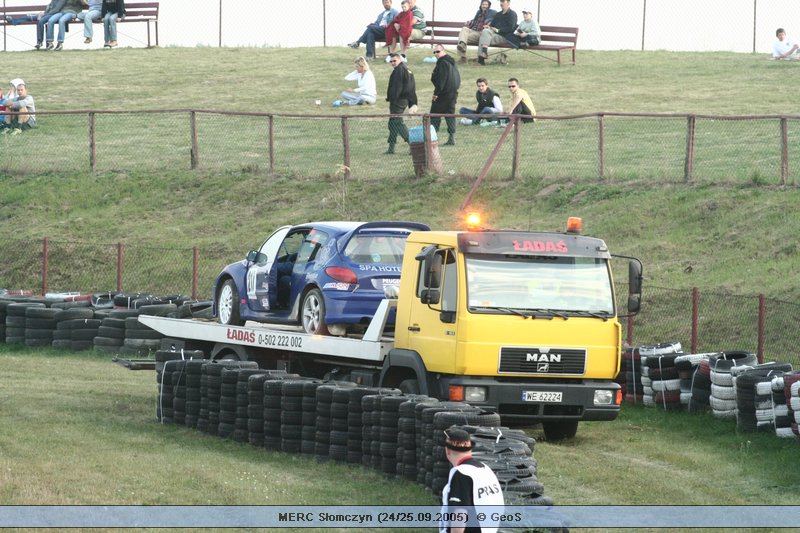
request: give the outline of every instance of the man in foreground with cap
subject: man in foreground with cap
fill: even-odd
[[[504,501],[500,483],[490,468],[472,457],[473,445],[468,432],[460,428],[454,426],[445,431],[445,452],[448,460],[452,466],[447,483],[442,492],[442,516],[451,520],[443,520],[440,525],[440,532],[496,532],[498,523],[496,516],[502,514]],[[494,509],[476,510],[474,506],[494,506]],[[485,520],[478,520],[477,515],[483,512]]]
[[[35,117],[35,110],[33,97],[28,95],[25,83],[21,78],[11,80],[11,88],[4,102],[7,112],[4,119],[0,133],[5,134],[9,133],[13,135],[18,134],[25,130],[33,128],[36,124]],[[8,111],[20,113],[14,115],[8,114]]]

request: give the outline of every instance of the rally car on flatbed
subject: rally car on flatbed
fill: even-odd
[[[384,287],[399,283],[406,237],[413,231],[428,231],[428,225],[412,222],[337,222],[316,222],[278,228],[264,242],[258,250],[251,250],[243,260],[226,266],[216,279],[213,290],[213,312],[221,324],[240,325],[249,320],[271,323],[301,324],[307,333],[341,335],[367,326],[384,296]]]

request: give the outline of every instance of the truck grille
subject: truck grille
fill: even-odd
[[[567,349],[540,347],[501,347],[500,356],[499,373],[545,374],[554,374],[581,375],[585,373],[586,349]]]

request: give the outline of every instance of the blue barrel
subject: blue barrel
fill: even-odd
[[[424,133],[423,126],[417,126],[409,128],[409,143],[412,144],[424,143]],[[431,141],[438,141],[437,133],[435,129],[431,124],[430,129],[430,135]]]

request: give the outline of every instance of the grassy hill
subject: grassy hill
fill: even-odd
[[[201,244],[245,251],[278,224],[325,218],[418,220],[447,229],[459,225],[459,208],[479,169],[471,176],[413,179],[354,179],[346,182],[341,176],[271,177],[241,171],[199,172],[168,168],[155,172],[76,173],[0,175],[0,242],[15,238],[141,243],[157,246]],[[791,274],[796,270],[799,218],[793,215],[800,196],[796,187],[765,186],[762,180],[679,185],[648,179],[617,179],[613,183],[546,178],[487,181],[474,200],[493,227],[560,230],[568,215],[583,216],[587,233],[605,238],[614,252],[639,256],[644,261],[647,282],[657,286],[710,288],[748,294],[761,292],[783,299],[796,299],[800,289]],[[345,48],[309,49],[169,49],[8,53],[3,58],[7,77],[24,77],[40,111],[87,109],[119,109],[138,110],[196,108],[245,111],[342,113],[325,105],[315,110],[314,99],[321,97],[326,104],[348,85],[341,78],[351,69],[352,51]],[[768,61],[762,56],[728,53],[578,52],[578,65],[561,67],[526,53],[513,54],[510,66],[463,66],[460,105],[472,104],[471,80],[483,74],[507,100],[504,79],[516,75],[531,92],[540,114],[555,115],[598,111],[751,114],[794,113],[796,107],[777,92],[794,65]],[[428,78],[432,65],[420,62],[428,50],[414,49],[408,59],[417,76],[420,101],[427,102],[432,92]],[[390,67],[374,63],[379,93],[384,92]],[[354,115],[387,112],[381,101],[375,107],[352,109]],[[235,142],[237,131],[225,129],[218,134]],[[0,143],[6,155],[15,149],[8,139]],[[25,156],[47,158],[46,143],[39,153]],[[375,166],[386,165],[376,149]],[[36,133],[47,143],[45,129]],[[64,76],[63,72],[80,72],[80,76]],[[13,252],[0,246],[0,255]]]

